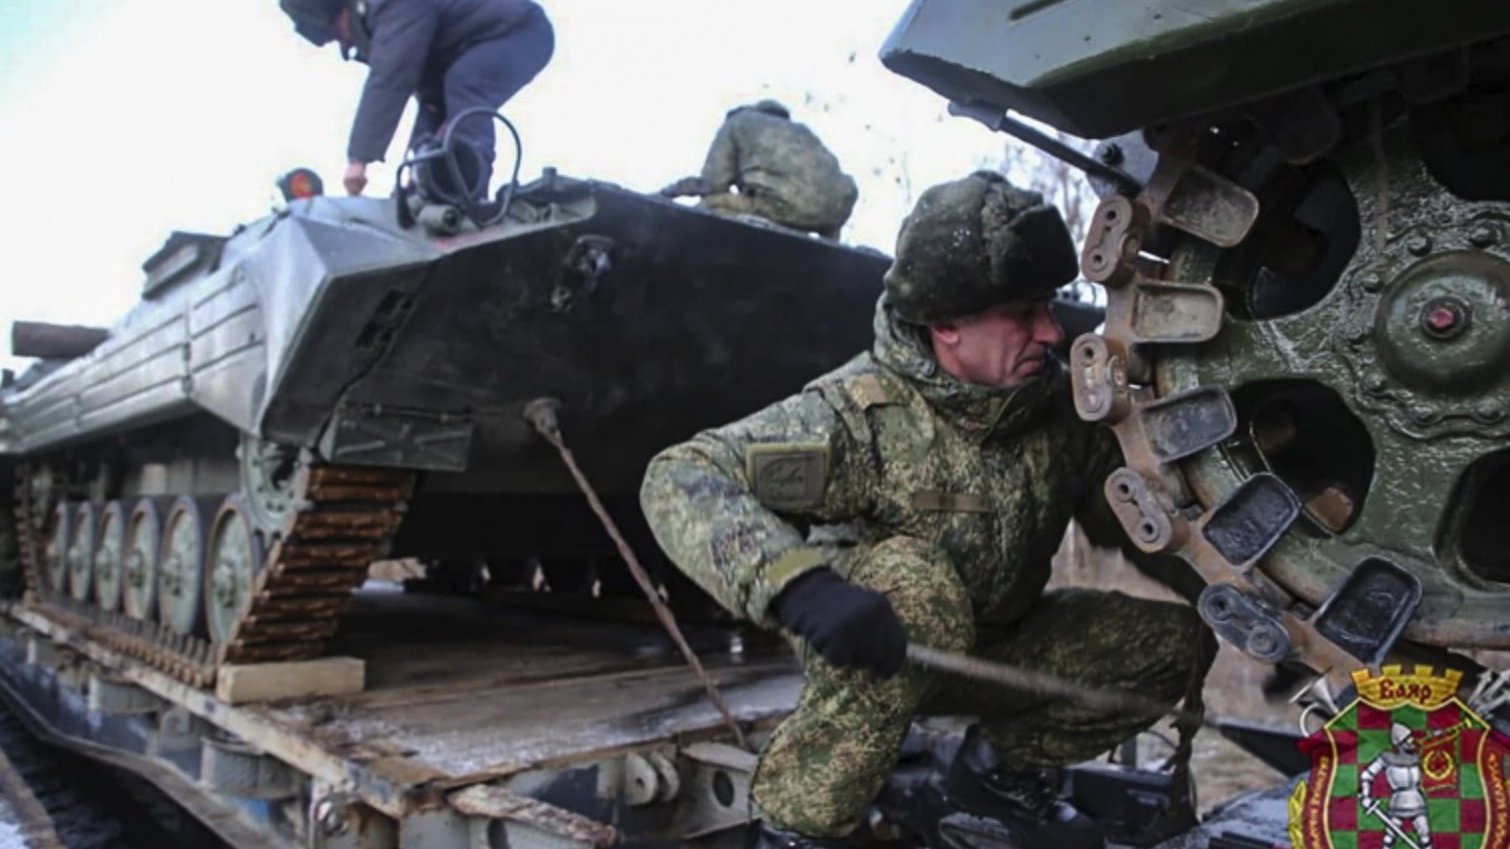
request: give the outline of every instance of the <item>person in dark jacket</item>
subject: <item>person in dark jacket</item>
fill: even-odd
[[[408,98],[416,96],[420,108],[410,140],[411,149],[427,137],[441,132],[450,118],[476,106],[496,111],[535,77],[549,61],[554,51],[554,31],[543,9],[531,0],[281,0],[282,7],[294,20],[299,33],[319,46],[338,39],[345,55],[367,63],[371,67],[352,126],[344,184],[349,194],[360,194],[367,185],[367,164],[385,158]],[[487,186],[495,154],[495,128],[492,118],[481,116],[465,120],[453,131],[456,139],[467,144],[478,156],[481,172],[472,184]]]

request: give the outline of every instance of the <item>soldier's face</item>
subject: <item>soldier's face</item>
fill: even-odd
[[[948,322],[936,323],[930,327],[935,355],[941,367],[963,381],[998,388],[1016,387],[1032,379],[1043,369],[1052,349],[1063,341],[1064,335],[1046,299],[999,305],[981,313]]]

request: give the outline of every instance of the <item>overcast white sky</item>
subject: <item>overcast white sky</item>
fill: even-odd
[[[8,172],[0,196],[0,363],[9,366],[9,323],[16,318],[109,325],[137,299],[141,265],[174,228],[219,233],[266,213],[273,199],[272,179],[296,164],[313,166],[338,190],[348,128],[366,67],[341,61],[334,47],[318,50],[298,37],[274,0],[0,0],[0,157]],[[861,185],[860,201],[845,238],[891,251],[897,225],[917,191],[999,158],[1005,140],[966,120],[946,117],[942,98],[882,68],[876,53],[907,2],[889,0],[542,0],[558,31],[552,65],[505,109],[525,136],[525,178],[552,164],[569,175],[600,178],[647,192],[696,169],[727,107],[761,97],[777,97],[819,133]],[[386,188],[392,172],[377,170],[372,185]]]

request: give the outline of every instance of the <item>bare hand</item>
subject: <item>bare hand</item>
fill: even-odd
[[[366,163],[358,162],[352,162],[348,164],[343,180],[346,191],[352,196],[357,196],[362,194],[368,182],[366,174]]]

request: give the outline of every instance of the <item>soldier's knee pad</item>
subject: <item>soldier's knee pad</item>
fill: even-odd
[[[909,638],[928,646],[945,650],[966,651],[974,645],[974,616],[968,593],[947,552],[938,546],[916,537],[896,536],[880,542],[858,557],[848,576],[851,581],[879,591],[886,595],[908,632]]]

